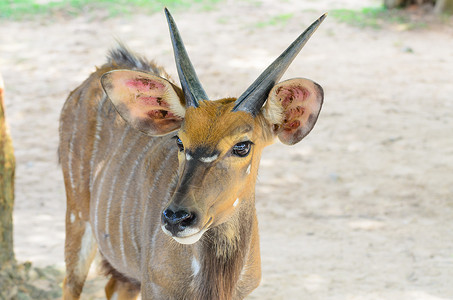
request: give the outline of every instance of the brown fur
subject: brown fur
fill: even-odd
[[[103,259],[102,262],[102,269],[104,276],[110,276],[114,279],[125,283],[130,283],[132,287],[133,286],[138,290],[140,290],[140,282],[130,278],[119,272],[114,268],[113,268],[107,260]]]
[[[247,294],[247,290],[239,286],[241,272],[248,257],[252,250],[251,235],[255,232],[257,223],[253,223],[253,218],[244,211],[235,221],[237,228],[232,229],[224,228],[232,225],[225,223],[206,233],[206,238],[207,242],[201,241],[205,243],[204,254],[205,261],[201,273],[204,275],[198,279],[206,283],[200,284],[194,294],[200,296],[200,299],[243,299]],[[243,281],[248,286],[257,286],[259,283],[259,277],[248,281]],[[230,236],[226,236],[225,233],[230,231],[235,233]],[[255,274],[261,272],[257,268]],[[258,250],[253,252],[259,254]]]
[[[118,299],[133,299],[137,298],[140,291],[140,282],[127,277],[122,274],[112,267],[107,260],[103,259],[102,264],[102,269],[105,276],[110,276],[110,281],[106,284],[105,289],[107,299],[111,299],[114,294],[118,292]]]

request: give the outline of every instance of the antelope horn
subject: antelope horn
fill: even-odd
[[[280,79],[290,64],[300,51],[314,32],[325,18],[328,14],[324,14],[306,29],[282,54],[274,61],[236,101],[232,111],[244,111],[249,113],[255,117],[258,113],[266,100],[269,93],[272,88]]]
[[[208,97],[201,84],[192,65],[185,48],[177,27],[173,18],[167,8],[165,8],[165,13],[166,15],[172,42],[178,74],[185,97],[186,107],[192,106],[198,108],[200,100],[208,100]]]

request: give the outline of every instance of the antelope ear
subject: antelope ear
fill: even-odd
[[[322,106],[324,96],[322,87],[316,83],[310,80],[301,78],[296,78],[285,81],[275,85],[269,94],[266,104],[263,109],[263,113],[265,117],[273,126],[274,134],[276,134],[282,143],[290,145],[296,144],[301,140],[311,131],[315,124]]]
[[[163,78],[147,73],[129,70],[116,70],[105,73],[101,78],[101,83],[104,90],[116,109],[123,119],[133,127],[149,135],[163,135],[178,129],[180,127],[185,115],[185,108],[182,102],[182,90]]]

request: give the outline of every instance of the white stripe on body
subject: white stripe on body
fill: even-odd
[[[151,199],[152,192],[154,191],[156,187],[156,183],[160,180],[160,176],[162,175],[163,170],[167,167],[167,163],[169,159],[173,156],[173,151],[169,151],[171,152],[168,152],[164,160],[160,166],[159,170],[154,174],[154,179],[153,184],[149,191],[148,192],[146,199]],[[147,204],[151,201],[146,201],[146,205],[145,207],[143,220],[146,220],[149,205]],[[158,226],[159,228],[161,227],[159,226]]]
[[[72,131],[71,133],[71,137],[69,142],[68,157],[68,170],[70,182],[71,190],[74,194],[75,188],[74,178],[73,171],[73,159],[74,141],[75,137],[78,127],[74,126]],[[76,110],[75,118],[74,120],[74,124],[77,124],[78,122],[80,110]],[[78,103],[77,101],[76,106]]]
[[[139,217],[132,222],[130,222],[130,230],[134,247],[135,248],[136,248],[138,252],[140,252],[138,247],[137,240],[139,237],[140,228],[141,222],[141,218]],[[146,179],[149,179],[150,170],[150,166],[152,161],[153,160],[149,159],[147,164],[144,168],[143,175],[141,176],[141,180],[137,184],[138,187],[143,187]],[[138,204],[142,202],[140,201],[134,201],[133,209],[131,215],[134,216],[139,216],[136,213],[138,206]],[[140,249],[141,251],[141,246]]]
[[[96,115],[95,137],[93,146],[92,155],[90,161],[90,166],[91,170],[90,175],[90,191],[92,190],[93,184],[97,176],[97,172],[95,172],[93,176],[94,165],[94,161],[96,157],[98,150],[98,146],[100,139],[100,133],[102,129],[103,122],[103,118],[101,116],[103,112],[102,110],[107,98],[105,94],[98,106],[97,117]],[[109,128],[110,133],[112,132],[112,128]]]
[[[95,206],[94,219],[94,230],[96,237],[97,241],[99,242],[101,241],[99,235],[99,228],[98,224],[99,220],[98,218],[99,214],[99,208],[100,198],[104,185],[105,178],[109,171],[112,163],[112,161],[109,161],[103,173],[99,183],[99,187],[96,194],[95,198],[94,198],[96,202]],[[119,145],[123,144],[124,140],[128,133],[130,127],[126,127],[121,138],[119,142]],[[116,147],[112,155],[112,157],[116,155],[118,151],[119,147]],[[94,186],[94,182],[96,178],[94,178],[93,180],[93,184]]]
[[[126,199],[128,195],[129,188],[137,170],[139,164],[147,153],[153,142],[152,138],[146,145],[135,161],[132,169],[127,179],[125,184],[121,202],[119,219],[119,228],[120,246],[120,250],[123,262],[124,267],[127,268],[127,263],[125,253],[124,238],[123,223],[125,215],[124,211],[125,207]],[[134,238],[130,233],[130,237],[136,252],[135,258],[136,256],[140,262],[138,248]],[[136,198],[134,202],[139,201]]]
[[[105,234],[108,236],[110,233],[109,226],[110,216],[110,212],[112,204],[114,190],[117,186],[116,185],[117,180],[120,173],[116,172],[110,185],[110,189],[107,204],[105,219]],[[135,146],[141,135],[137,134],[134,137],[134,138],[125,152],[121,156],[120,160],[115,160],[116,164],[118,164],[118,170],[121,170],[126,158],[130,153]],[[114,254],[113,246],[112,246],[110,238],[106,238],[106,242],[111,254]],[[117,145],[117,150],[124,143],[124,140],[122,144]],[[103,255],[106,255],[105,251]],[[126,265],[124,267],[128,268]],[[126,128],[130,128],[129,126]]]
[[[154,180],[152,186],[148,192],[146,199],[147,199],[144,211],[144,215],[142,221],[146,220],[150,220],[149,213],[149,209],[150,205],[149,204],[152,197],[153,192],[156,186],[159,181],[164,169],[167,167],[167,163],[169,159],[171,159],[174,155],[174,151],[170,150],[167,154],[159,169],[155,174]],[[155,244],[158,233],[161,227],[159,223],[154,230],[151,242],[151,246],[152,250],[151,257],[155,257]],[[170,196],[171,188],[170,190],[171,184],[167,187],[167,193],[162,200],[162,204],[167,203]],[[160,221],[160,218],[156,219]]]
[[[80,163],[79,164],[79,174],[78,179],[79,177],[79,183],[83,182],[83,177],[84,163],[82,162]],[[79,94],[79,99],[85,99],[87,98],[86,95],[85,95],[88,90],[89,89],[82,89],[82,91],[80,95]],[[84,158],[85,152],[85,147],[80,147],[80,157],[83,158]],[[80,110],[78,108],[77,112],[79,113]],[[73,123],[75,124],[79,123],[77,122]]]

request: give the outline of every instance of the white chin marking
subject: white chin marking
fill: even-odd
[[[204,234],[205,230],[202,230],[195,234],[187,237],[177,237],[173,236],[173,239],[179,243],[188,245],[196,243],[202,236]]]
[[[185,244],[188,245],[196,243],[209,228],[210,222],[213,219],[211,218],[209,222],[200,230],[197,228],[187,228],[182,232],[179,234],[185,234],[185,236],[181,237],[173,236],[172,233],[165,228],[165,225],[161,225],[161,227],[165,234],[166,234],[171,237],[176,241],[181,244]]]

